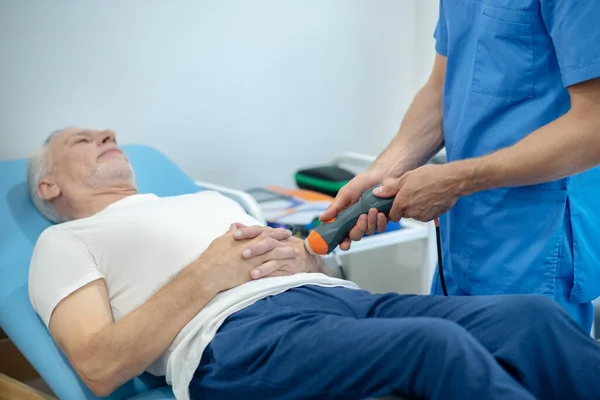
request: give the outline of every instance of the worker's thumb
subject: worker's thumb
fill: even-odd
[[[337,195],[327,208],[319,218],[320,221],[323,222],[328,221],[335,217],[349,204],[351,199],[346,189],[341,189]]]
[[[399,179],[385,179],[383,184],[373,189],[373,194],[378,197],[387,198],[395,196],[400,190],[401,184]]]
[[[319,217],[319,221],[323,222],[327,221],[337,216],[342,208],[339,204],[341,203],[337,200],[337,199],[332,202],[324,212]]]

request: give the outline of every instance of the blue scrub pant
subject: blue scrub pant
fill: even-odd
[[[358,399],[397,394],[409,398],[450,400],[479,399],[493,400],[546,399],[600,399],[600,346],[583,331],[555,301],[542,296],[532,295],[465,297],[423,296],[391,294],[374,295],[362,290],[305,286],[263,299],[231,316],[225,321],[204,353],[190,387],[192,399]]]

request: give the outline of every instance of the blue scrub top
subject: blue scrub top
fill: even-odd
[[[562,116],[571,108],[567,87],[600,76],[600,0],[440,0],[440,15],[435,34],[437,53],[448,57],[443,102],[443,127],[448,161],[481,156],[514,144],[532,132]],[[600,169],[594,168],[578,175],[538,185],[488,190],[461,198],[452,209],[441,218],[445,268],[460,288],[470,294],[538,293],[553,296],[562,291],[570,302],[588,302],[600,295]]]

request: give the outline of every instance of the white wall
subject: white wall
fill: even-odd
[[[425,82],[429,75],[432,67],[435,56],[435,41],[433,36],[439,13],[439,0],[417,0],[415,6],[415,21],[418,21],[415,25],[415,46],[414,50],[415,58],[415,80],[419,86]]]
[[[24,157],[37,147],[51,130],[67,125],[114,128],[121,143],[144,143],[157,147],[177,162],[192,177],[243,188],[268,184],[293,186],[293,173],[297,167],[326,162],[330,157],[347,150],[377,154],[393,136],[412,97],[423,77],[423,67],[433,55],[432,35],[434,22],[425,3],[437,14],[437,0],[274,0],[84,1],[0,0],[0,159]]]

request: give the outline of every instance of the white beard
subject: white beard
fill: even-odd
[[[91,177],[90,182],[94,187],[104,187],[117,182],[129,183],[133,185],[135,181],[135,175],[130,163],[124,159],[115,159],[110,161],[99,164]]]

